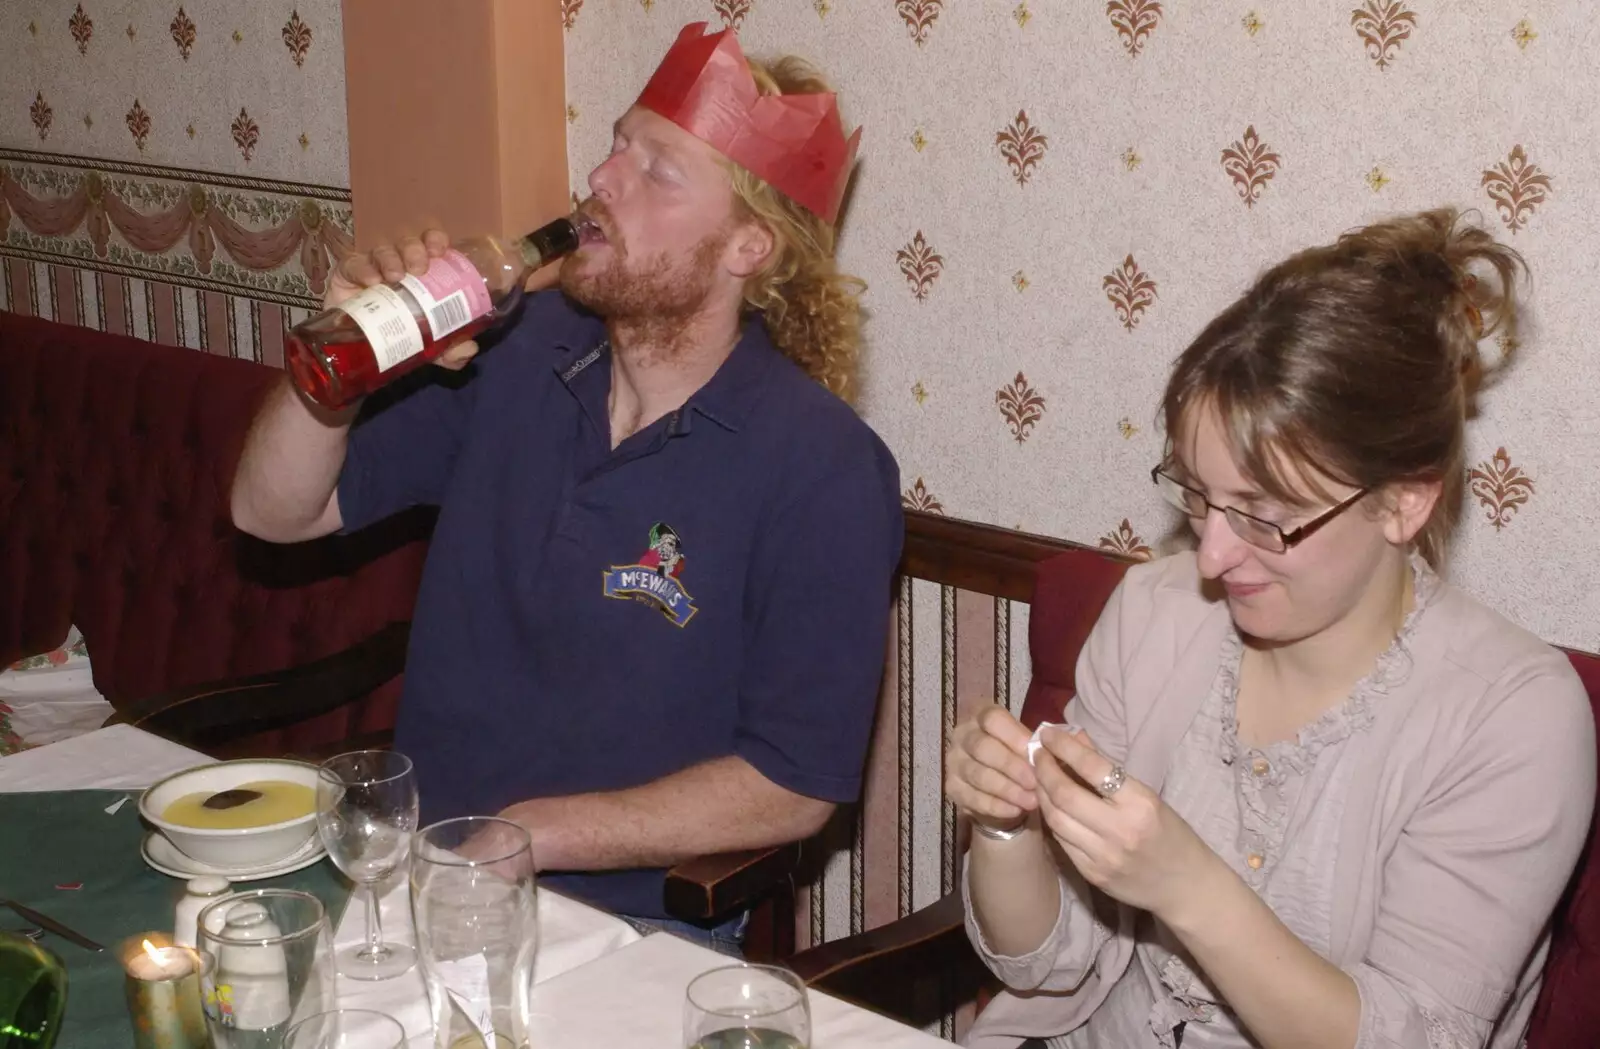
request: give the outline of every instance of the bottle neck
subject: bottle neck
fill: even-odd
[[[530,270],[536,270],[576,250],[578,243],[578,235],[576,227],[569,217],[563,217],[537,229],[518,240],[517,247],[523,260]]]

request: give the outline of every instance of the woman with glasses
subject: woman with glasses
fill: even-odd
[[[1169,451],[1151,478],[1198,536],[1197,549],[1130,569],[1084,646],[1063,724],[1031,734],[999,706],[958,727],[946,760],[946,795],[974,824],[963,880],[971,941],[1008,988],[981,1013],[967,1044],[1085,1049],[1261,1046],[1270,1049],[1515,1049],[1530,1016],[1547,947],[1547,923],[1581,852],[1595,793],[1594,722],[1584,690],[1563,656],[1436,575],[1464,492],[1463,426],[1482,375],[1478,342],[1498,329],[1510,331],[1520,256],[1447,210],[1373,224],[1281,262],[1215,319],[1176,361],[1162,404]]]

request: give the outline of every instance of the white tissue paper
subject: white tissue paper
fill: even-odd
[[[1033,734],[1028,744],[1027,755],[1030,765],[1036,764],[1036,755],[1043,746],[1042,733],[1046,728],[1057,728],[1072,732],[1082,731],[1080,727],[1071,722],[1057,723],[1046,723],[1040,724]]]

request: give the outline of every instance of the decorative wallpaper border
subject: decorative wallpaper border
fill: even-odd
[[[348,189],[0,148],[0,253],[34,261],[89,267],[129,277],[147,278],[288,305],[314,307],[320,302],[331,265],[353,246],[353,220]]]
[[[314,310],[264,301],[258,298],[120,275],[107,271],[0,256],[0,310],[220,355],[248,359],[280,369],[284,364],[284,347],[288,330],[311,315]]]

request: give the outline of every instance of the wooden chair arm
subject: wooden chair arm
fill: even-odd
[[[784,963],[810,987],[918,1027],[937,1020],[945,1003],[981,1000],[998,985],[972,948],[965,933],[963,903],[960,892],[952,892],[927,907],[881,927],[801,951]]]
[[[800,862],[801,845],[797,842],[768,848],[703,856],[682,863],[668,870],[664,891],[664,905],[669,914],[682,921],[703,921],[727,915],[738,909],[751,906],[775,887],[787,883]]]
[[[887,924],[855,935],[827,942],[798,953],[786,964],[807,984],[832,993],[834,987],[852,982],[852,973],[885,962],[896,965],[904,964],[913,957],[941,955],[955,949],[970,950],[964,929],[964,912],[960,893],[952,892],[930,905]]]
[[[209,750],[236,738],[285,727],[330,712],[375,690],[403,670],[410,623],[393,622],[344,651],[298,667],[205,685],[156,697],[121,709],[108,723],[125,722],[200,750]]]

